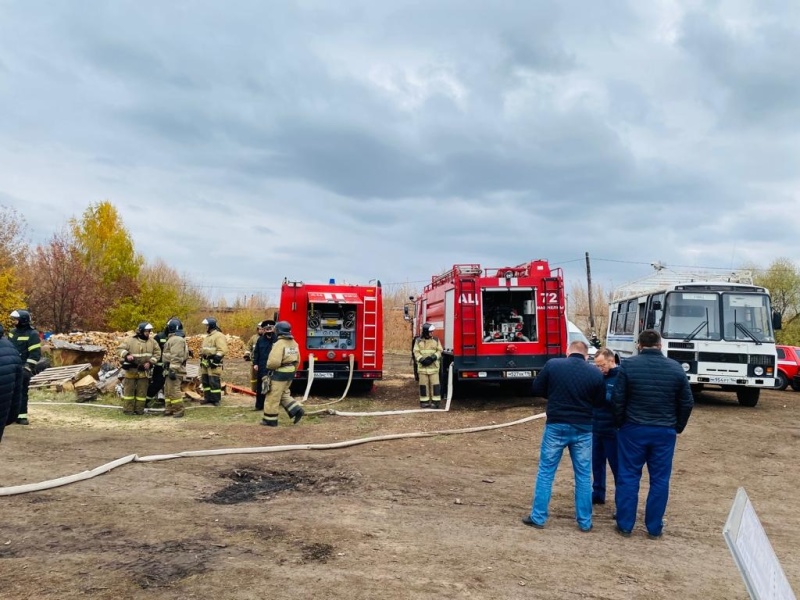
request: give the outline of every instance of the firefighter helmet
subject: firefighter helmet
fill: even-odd
[[[148,337],[153,328],[152,324],[145,322],[140,322],[137,327],[136,333],[137,337],[144,338]]]
[[[218,329],[218,325],[216,319],[212,317],[206,317],[202,322],[202,324],[207,326],[208,331],[210,332],[215,329]]]
[[[423,324],[422,329],[422,333],[423,337],[430,337],[431,333],[431,332],[435,330],[435,326],[431,323],[427,322]]]
[[[30,317],[30,313],[26,310],[15,310],[10,313],[10,317],[17,320],[17,326],[29,326],[31,321]]]
[[[291,324],[286,321],[278,321],[275,326],[275,331],[278,336],[288,335],[291,334]]]
[[[176,317],[172,317],[167,323],[166,329],[168,334],[173,334],[177,332],[183,330],[183,325],[181,321]]]
[[[262,328],[267,329],[274,330],[275,325],[275,321],[273,320],[265,320],[260,322],[259,327]]]

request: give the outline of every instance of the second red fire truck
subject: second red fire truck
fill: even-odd
[[[283,280],[278,318],[287,321],[292,325],[292,333],[300,348],[303,363],[298,367],[295,379],[304,383],[308,380],[310,361],[314,360],[314,379],[319,381],[346,382],[352,378],[351,388],[362,391],[371,389],[375,380],[382,378],[383,355],[383,332],[382,289],[379,281],[374,285],[359,285],[337,284],[332,280],[327,284],[306,284],[302,282]]]
[[[527,387],[549,358],[565,356],[568,338],[565,311],[563,275],[560,269],[551,269],[546,260],[535,260],[512,267],[483,268],[478,264],[457,264],[445,273],[434,277],[415,301],[414,332],[420,336],[422,324],[429,322],[435,326],[434,332],[444,347],[441,376],[444,396],[447,390],[448,369],[453,366],[453,387],[479,381],[516,383]]]

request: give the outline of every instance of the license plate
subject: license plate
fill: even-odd
[[[710,376],[709,379],[709,383],[726,384],[735,384],[737,380],[735,377],[717,376]]]
[[[506,378],[528,378],[532,377],[532,371],[506,371]]]
[[[315,378],[334,378],[334,373],[332,372],[315,372],[314,377]]]

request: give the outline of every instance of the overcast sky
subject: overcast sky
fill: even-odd
[[[282,279],[422,284],[455,262],[500,267],[543,257],[564,268],[568,284],[585,278],[584,252],[591,253],[593,278],[609,288],[652,272],[650,262],[725,269],[795,255],[800,234],[800,3],[795,0],[712,1],[570,0],[337,0],[213,0],[0,0],[0,202],[25,214],[33,242],[42,242],[93,203],[108,199],[119,211],[139,251],[149,260],[162,259],[212,294],[276,293]]]

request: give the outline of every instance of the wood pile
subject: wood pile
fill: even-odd
[[[109,332],[83,332],[64,334],[53,334],[50,339],[53,340],[59,340],[78,347],[100,347],[104,352],[102,362],[111,364],[115,366],[119,366],[121,362],[117,355],[117,349],[124,338],[134,334],[131,332],[114,332],[110,333]]]
[[[80,403],[93,401],[97,400],[99,393],[97,382],[91,375],[87,375],[73,384],[76,395],[77,396],[76,401]]]
[[[240,337],[231,335],[225,335],[228,347],[228,352],[225,359],[241,359],[244,355],[245,349],[245,343]],[[187,337],[187,342],[196,360],[200,358],[200,349],[202,346],[202,341],[205,335],[199,335],[195,336]]]
[[[63,341],[75,346],[100,347],[104,350],[103,362],[108,363],[116,367],[120,366],[121,361],[117,355],[117,350],[122,340],[134,334],[133,330],[128,332],[84,332],[65,334],[52,334],[51,339]],[[245,348],[245,343],[239,336],[226,335],[228,347],[228,358],[240,359],[244,356]],[[205,335],[187,336],[187,343],[195,358],[199,360],[199,351],[202,345],[202,341]]]

